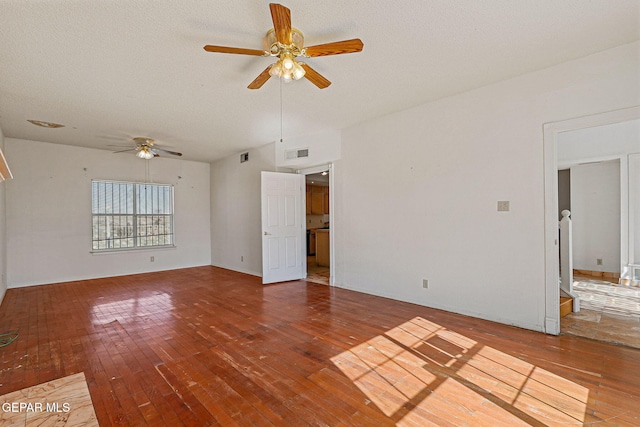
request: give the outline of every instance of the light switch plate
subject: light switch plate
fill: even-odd
[[[506,212],[510,210],[509,201],[498,201],[497,204],[497,211],[500,212]]]

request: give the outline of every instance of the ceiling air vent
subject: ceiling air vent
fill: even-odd
[[[301,149],[287,150],[285,153],[285,159],[289,160],[292,159],[300,158],[309,157],[309,150],[310,149],[306,148],[305,149]]]
[[[249,154],[247,151],[246,153],[242,153],[240,156],[240,162],[243,163],[248,161],[249,159]]]

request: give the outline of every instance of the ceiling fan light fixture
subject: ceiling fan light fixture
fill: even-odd
[[[228,46],[208,45],[204,46],[204,51],[231,54],[237,54],[278,58],[276,63],[264,69],[246,88],[254,90],[260,88],[272,77],[278,77],[286,82],[293,80],[298,80],[304,77],[320,89],[325,89],[332,83],[307,64],[298,64],[296,58],[305,57],[309,58],[360,52],[364,45],[359,38],[304,47],[304,34],[291,26],[291,12],[289,8],[277,3],[270,3],[269,7],[274,27],[268,31],[263,40],[264,50],[229,47]]]
[[[282,63],[282,67],[286,70],[291,70],[294,68],[295,62],[292,55],[290,53],[286,53],[282,55],[281,59]]]
[[[282,73],[282,66],[280,61],[278,61],[272,65],[269,71],[269,74],[273,77],[280,77]]]
[[[279,47],[274,27],[268,31],[263,39],[263,46],[265,50],[268,50],[272,53],[277,54],[280,48]],[[300,50],[301,50],[304,45],[304,37],[303,33],[299,30],[292,27],[291,30],[291,39],[292,43],[291,46],[294,46]]]
[[[296,62],[295,61],[292,74],[294,79],[297,80],[303,78],[306,72],[304,68],[302,67],[300,63]]]
[[[136,156],[142,159],[148,160],[153,158],[154,156],[155,155],[149,151],[148,147],[142,147],[136,154]]]
[[[306,72],[304,68],[296,61],[290,57],[286,57],[283,59],[279,59],[276,63],[272,65],[269,71],[270,76],[275,77],[281,78],[286,82],[293,80],[298,80],[304,77]]]

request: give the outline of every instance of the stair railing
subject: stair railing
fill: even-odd
[[[559,223],[560,231],[560,288],[574,299],[573,304],[573,312],[579,312],[579,300],[577,295],[573,290],[573,265],[572,242],[572,221],[570,217],[571,213],[568,209],[561,212],[562,218]]]

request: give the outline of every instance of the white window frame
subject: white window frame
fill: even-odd
[[[147,183],[107,180],[91,180],[91,252],[96,253],[145,250],[167,248],[175,248],[174,205],[174,186],[167,184]],[[162,189],[163,193],[168,189],[168,201],[163,197],[161,201],[158,193],[151,196],[151,213],[144,213],[139,205],[139,191],[148,187]],[[96,222],[97,217],[99,222],[103,217],[107,229],[114,229],[106,224],[114,224],[117,217],[120,228],[125,227],[130,229],[124,237],[105,238]],[[105,200],[103,204],[95,200],[94,185],[106,185],[111,185],[111,200],[110,209],[107,209],[109,195],[104,193]],[[125,199],[114,200],[115,193],[113,186],[119,186],[118,194],[123,185],[131,187],[131,200],[127,200],[126,206],[122,209],[119,202]],[[147,231],[151,227],[152,232],[142,234],[138,232],[142,218],[148,218],[159,223],[147,227]],[[164,232],[155,233],[152,231],[158,227],[162,227]],[[126,225],[122,225],[122,217],[131,220]],[[100,242],[108,243],[100,246]],[[113,211],[117,205],[117,212]],[[145,204],[145,210],[149,210]],[[100,207],[104,207],[103,212]]]

